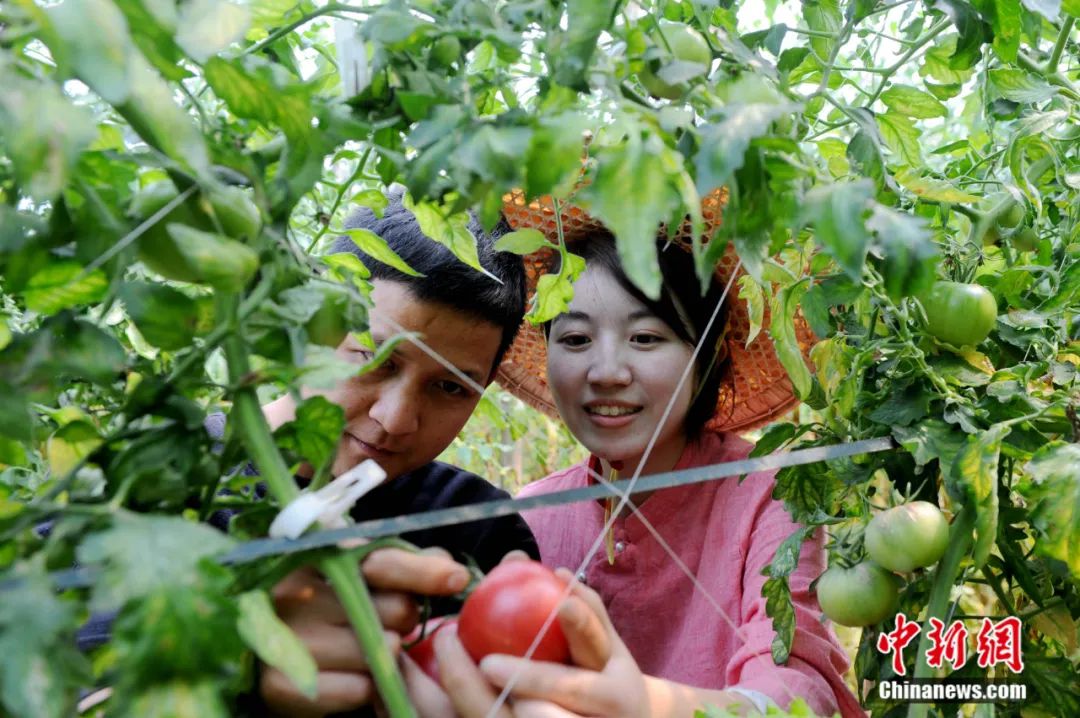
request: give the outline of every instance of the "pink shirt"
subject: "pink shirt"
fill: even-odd
[[[731,478],[657,491],[638,508],[718,604],[720,611],[694,585],[636,515],[627,515],[614,522],[615,560],[610,566],[603,545],[584,569],[585,582],[601,595],[616,629],[646,674],[703,688],[718,689],[735,687],[763,693],[782,706],[801,696],[819,716],[839,712],[846,718],[866,715],[842,679],[849,662],[830,627],[822,622],[819,606],[807,587],[826,567],[821,530],[802,546],[799,565],[789,578],[798,625],[787,665],[775,666],[769,651],[774,632],[760,591],[765,580],[760,571],[774,558],[776,547],[797,529],[781,503],[772,499],[773,472],[752,474],[741,483]],[[602,503],[588,501],[557,507],[536,509],[522,513],[538,541],[543,562],[552,567],[565,566],[577,571],[604,524]],[[733,434],[707,434],[687,447],[674,470],[744,459],[753,446]],[[526,486],[519,496],[531,496],[590,484],[585,464],[579,464]]]

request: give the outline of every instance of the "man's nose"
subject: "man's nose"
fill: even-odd
[[[382,388],[377,399],[369,411],[370,418],[377,422],[388,434],[399,435],[410,434],[418,429],[422,398],[418,390],[403,383],[396,383]]]
[[[604,386],[625,386],[632,382],[632,373],[620,341],[597,341],[592,355],[592,361],[588,369],[587,380],[591,383]]]

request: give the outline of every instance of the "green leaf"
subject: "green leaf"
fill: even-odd
[[[297,407],[295,419],[282,425],[275,433],[279,446],[284,449],[292,450],[318,470],[332,460],[345,427],[345,420],[342,407],[329,401],[321,396],[315,396],[305,400]]]
[[[976,571],[985,563],[996,541],[999,509],[998,490],[998,464],[1002,440],[1011,431],[1006,425],[998,424],[976,436],[968,436],[966,444],[956,457],[950,469],[946,474],[946,485],[952,495],[961,502],[974,504],[976,515],[975,526],[976,540],[973,550],[973,566]]]
[[[141,282],[128,282],[121,287],[120,296],[124,303],[127,313],[145,339],[155,346],[168,351],[180,349],[190,344],[195,335],[200,318],[197,302],[182,292],[166,285]]]
[[[877,115],[877,124],[883,140],[890,150],[898,156],[904,164],[911,166],[921,166],[922,162],[920,143],[921,132],[914,124],[910,118],[892,112]]]
[[[701,148],[695,157],[696,181],[698,192],[703,196],[714,189],[728,183],[733,173],[744,165],[747,150],[752,140],[771,133],[771,123],[783,116],[790,116],[798,110],[797,106],[789,104],[737,104],[729,106],[709,124],[699,128]]]
[[[243,37],[250,23],[250,14],[247,8],[226,0],[190,0],[181,6],[182,10],[177,24],[178,30],[174,40],[195,62],[204,63],[217,53]]]
[[[938,458],[943,467],[949,467],[965,445],[966,436],[962,431],[940,419],[931,418],[913,427],[893,427],[892,433],[894,437],[914,458],[917,466],[922,466]]]
[[[174,0],[114,0],[117,7],[123,12],[129,27],[137,28],[131,39],[150,63],[169,80],[179,81],[193,74],[183,64],[184,55],[173,39],[177,21],[177,8]]]
[[[27,308],[42,314],[50,315],[75,306],[94,303],[100,301],[108,289],[108,280],[103,271],[99,269],[82,276],[84,269],[77,261],[59,261],[52,264],[47,265],[30,278],[23,293]]]
[[[857,281],[861,278],[862,271],[870,238],[864,219],[869,201],[874,193],[873,183],[866,179],[860,179],[853,182],[842,182],[816,187],[807,193],[803,205],[803,218],[813,224],[815,237],[851,278]]]
[[[1058,88],[1051,85],[1041,77],[1017,68],[998,68],[988,71],[990,81],[1002,96],[1012,101],[1020,103],[1036,103],[1044,101],[1057,94]]]
[[[428,237],[449,249],[462,262],[491,276],[481,265],[479,261],[476,239],[468,228],[469,216],[465,211],[446,215],[445,210],[430,202],[415,203],[407,192],[403,197],[403,206],[413,213],[422,232]]]
[[[151,685],[137,695],[131,702],[127,716],[145,718],[227,718],[230,714],[227,707],[223,701],[217,681],[209,680],[194,682],[178,680],[171,682]]]
[[[565,29],[548,34],[548,55],[552,64],[552,78],[560,85],[582,91],[588,91],[587,73],[593,56],[598,47],[597,40],[608,25],[617,2],[613,0],[569,0],[566,4]]]
[[[6,381],[27,388],[35,399],[47,403],[52,401],[52,394],[67,386],[72,379],[79,379],[98,384],[109,384],[115,381],[127,362],[124,351],[112,335],[85,321],[77,320],[69,313],[65,312],[47,318],[36,331],[26,334],[16,335],[11,344],[0,356],[0,386]],[[9,396],[15,408],[12,418],[19,416],[21,403],[17,396]],[[7,431],[9,436],[20,436]]]
[[[70,0],[46,9],[50,23],[49,30],[57,35],[57,40],[51,43],[60,65],[67,73],[76,75],[106,101],[114,105],[128,100],[131,77],[129,59],[133,54],[127,23],[122,13],[108,0]]]
[[[1052,23],[1056,23],[1060,13],[1062,5],[1062,0],[1022,0],[1023,5],[1032,12],[1041,15]]]
[[[833,36],[814,35],[810,39],[810,45],[813,51],[822,62],[827,61],[831,54],[836,42],[835,38],[843,23],[843,18],[837,0],[803,0],[803,15],[809,29],[819,33],[826,33]]]
[[[507,233],[500,237],[495,244],[494,248],[498,251],[509,252],[520,255],[528,255],[544,247],[556,247],[548,241],[543,233],[536,229],[527,228]]]
[[[1010,64],[1016,62],[1020,43],[1020,38],[1022,27],[1022,13],[1020,0],[994,0],[993,4],[994,8],[993,27],[994,36],[992,45],[994,50],[1000,59]]]
[[[927,81],[924,84],[930,92],[938,99],[944,101],[958,96],[963,86],[960,83],[940,85]]]
[[[948,181],[926,176],[921,176],[920,171],[914,168],[905,168],[894,175],[894,179],[902,186],[921,198],[933,201],[955,203],[975,203],[980,201],[980,197],[961,190]]]
[[[775,634],[771,643],[771,651],[773,662],[779,665],[784,664],[789,656],[795,632],[796,622],[795,612],[787,577],[769,577],[762,586],[762,595],[766,600],[766,614],[772,619],[772,623]]]
[[[278,125],[290,140],[297,140],[311,133],[313,116],[310,100],[311,88],[293,79],[280,66],[259,58],[248,57],[241,60],[227,60],[215,57],[207,62],[204,69],[206,81],[215,92],[237,116]]]
[[[597,152],[598,165],[595,180],[581,191],[578,197],[580,203],[614,233],[620,259],[629,279],[649,297],[657,298],[660,291],[660,273],[656,255],[657,232],[662,223],[671,219],[673,213],[680,205],[680,198],[669,180],[665,159],[670,158],[670,151],[655,134],[645,142],[636,130],[624,142]]]
[[[527,316],[528,320],[534,324],[541,324],[548,321],[565,312],[573,296],[573,287],[570,280],[564,274],[544,274],[539,278],[533,304]]]
[[[956,50],[957,42],[957,35],[949,35],[940,40],[927,51],[923,58],[923,64],[918,71],[921,77],[930,77],[943,84],[962,84],[967,82],[975,72],[971,67],[962,68],[953,66],[950,61]]]
[[[812,378],[797,339],[794,327],[794,317],[798,309],[800,300],[808,288],[808,283],[804,280],[794,285],[782,288],[776,295],[771,304],[771,319],[769,331],[777,356],[791,379],[796,395],[801,398],[809,396],[812,384]]]
[[[399,271],[409,276],[414,276],[418,277],[423,275],[412,268],[392,249],[382,237],[366,229],[345,229],[340,232],[349,236],[359,249],[370,257]]]
[[[1075,17],[1080,17],[1080,0],[1063,0],[1062,5],[1062,10],[1066,13]]]
[[[764,290],[750,275],[744,275],[738,278],[739,289],[738,298],[745,302],[750,320],[750,326],[745,344],[747,348],[755,340],[763,325],[765,304]]]
[[[564,113],[553,117],[541,115],[531,137],[525,164],[525,188],[527,197],[537,197],[549,193],[561,198],[569,193],[579,176],[584,142],[583,135],[588,126],[587,119],[576,113]]]
[[[1021,486],[1020,490],[1029,503],[1029,519],[1037,534],[1036,546],[1040,554],[1063,562],[1075,580],[1080,580],[1080,445],[1052,442],[1037,451],[1025,468],[1032,478],[1031,483]]]
[[[880,98],[889,109],[904,116],[923,119],[938,117],[946,117],[949,113],[943,104],[929,94],[909,85],[897,84],[882,93]]]
[[[892,388],[885,397],[883,402],[868,414],[868,418],[878,423],[893,427],[907,426],[926,417],[929,413],[930,406],[936,395],[928,391],[922,383],[912,382],[901,382]]]
[[[103,571],[93,590],[92,603],[97,610],[119,608],[130,600],[145,597],[161,590],[173,590],[199,581],[198,563],[205,558],[223,553],[233,546],[234,542],[224,534],[208,525],[196,523],[174,516],[118,514],[110,528],[87,536],[78,549],[78,563],[89,566],[100,566]]]
[[[935,270],[939,258],[938,247],[925,221],[920,217],[904,212],[899,212],[875,203],[865,226],[875,234],[875,246],[881,262],[886,291],[894,299],[918,294],[923,290],[928,289],[935,279]]]
[[[289,678],[297,689],[311,700],[315,700],[318,692],[318,668],[307,647],[297,636],[290,627],[277,616],[268,594],[262,589],[241,594],[238,598],[239,617],[237,627],[241,638],[256,654],[262,662],[279,670]]]
[[[39,200],[51,200],[65,187],[80,154],[97,136],[93,116],[85,107],[73,105],[54,84],[27,80],[0,65],[0,145],[14,166],[16,180],[26,194]],[[0,234],[19,228],[18,215],[6,208],[0,219]],[[0,250],[11,244],[0,236]],[[42,122],[40,118],[49,118],[49,122]]]
[[[990,40],[990,29],[973,6],[964,0],[933,0],[932,5],[933,9],[943,12],[949,16],[959,32],[955,50],[949,60],[950,68],[972,68],[981,57],[981,45]]]
[[[228,291],[241,291],[254,276],[259,266],[259,257],[255,251],[243,243],[214,233],[204,232],[182,224],[170,223],[166,228],[180,255],[196,281],[206,283],[216,288]]]

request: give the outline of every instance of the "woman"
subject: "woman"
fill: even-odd
[[[592,550],[618,500],[586,502],[526,512],[546,565],[572,568],[590,589],[576,589],[608,630],[606,660],[591,670],[510,659],[490,656],[481,663],[482,674],[498,689],[513,681],[512,696],[544,699],[546,704],[513,702],[516,715],[536,715],[689,716],[706,704],[764,710],[771,701],[786,707],[794,697],[803,697],[818,714],[852,716],[864,713],[841,679],[848,660],[825,624],[808,584],[825,569],[825,556],[820,532],[802,544],[800,563],[789,579],[797,621],[790,659],[779,667],[769,655],[774,633],[761,593],[764,569],[780,544],[799,528],[772,496],[772,472],[633,495],[640,514],[627,509],[615,517],[602,550]],[[536,342],[511,352],[500,379],[534,404],[542,404],[546,387],[566,424],[592,455],[588,461],[529,485],[521,494],[528,496],[577,487],[603,479],[652,474],[746,458],[752,446],[730,431],[767,421],[793,403],[791,392],[771,350],[756,357],[743,350],[746,337],[726,334],[730,324],[740,322],[737,305],[729,323],[720,301],[731,272],[720,270],[702,299],[690,254],[675,244],[660,248],[663,290],[658,300],[649,299],[625,277],[611,236],[573,208],[561,219],[569,249],[587,261],[568,310],[546,326],[546,383],[536,368]],[[449,685],[469,686],[469,665],[450,634],[436,643],[451,672]],[[546,229],[554,224],[534,214],[544,206],[519,204],[507,208],[511,225]],[[738,403],[732,384],[739,374],[758,389]]]

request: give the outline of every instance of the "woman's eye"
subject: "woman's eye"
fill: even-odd
[[[636,344],[650,345],[659,343],[665,340],[662,337],[652,334],[638,333],[631,336],[631,341]]]
[[[564,335],[558,339],[558,343],[571,347],[580,347],[585,345],[589,342],[589,338],[587,336],[578,334],[571,334],[569,335]]]

